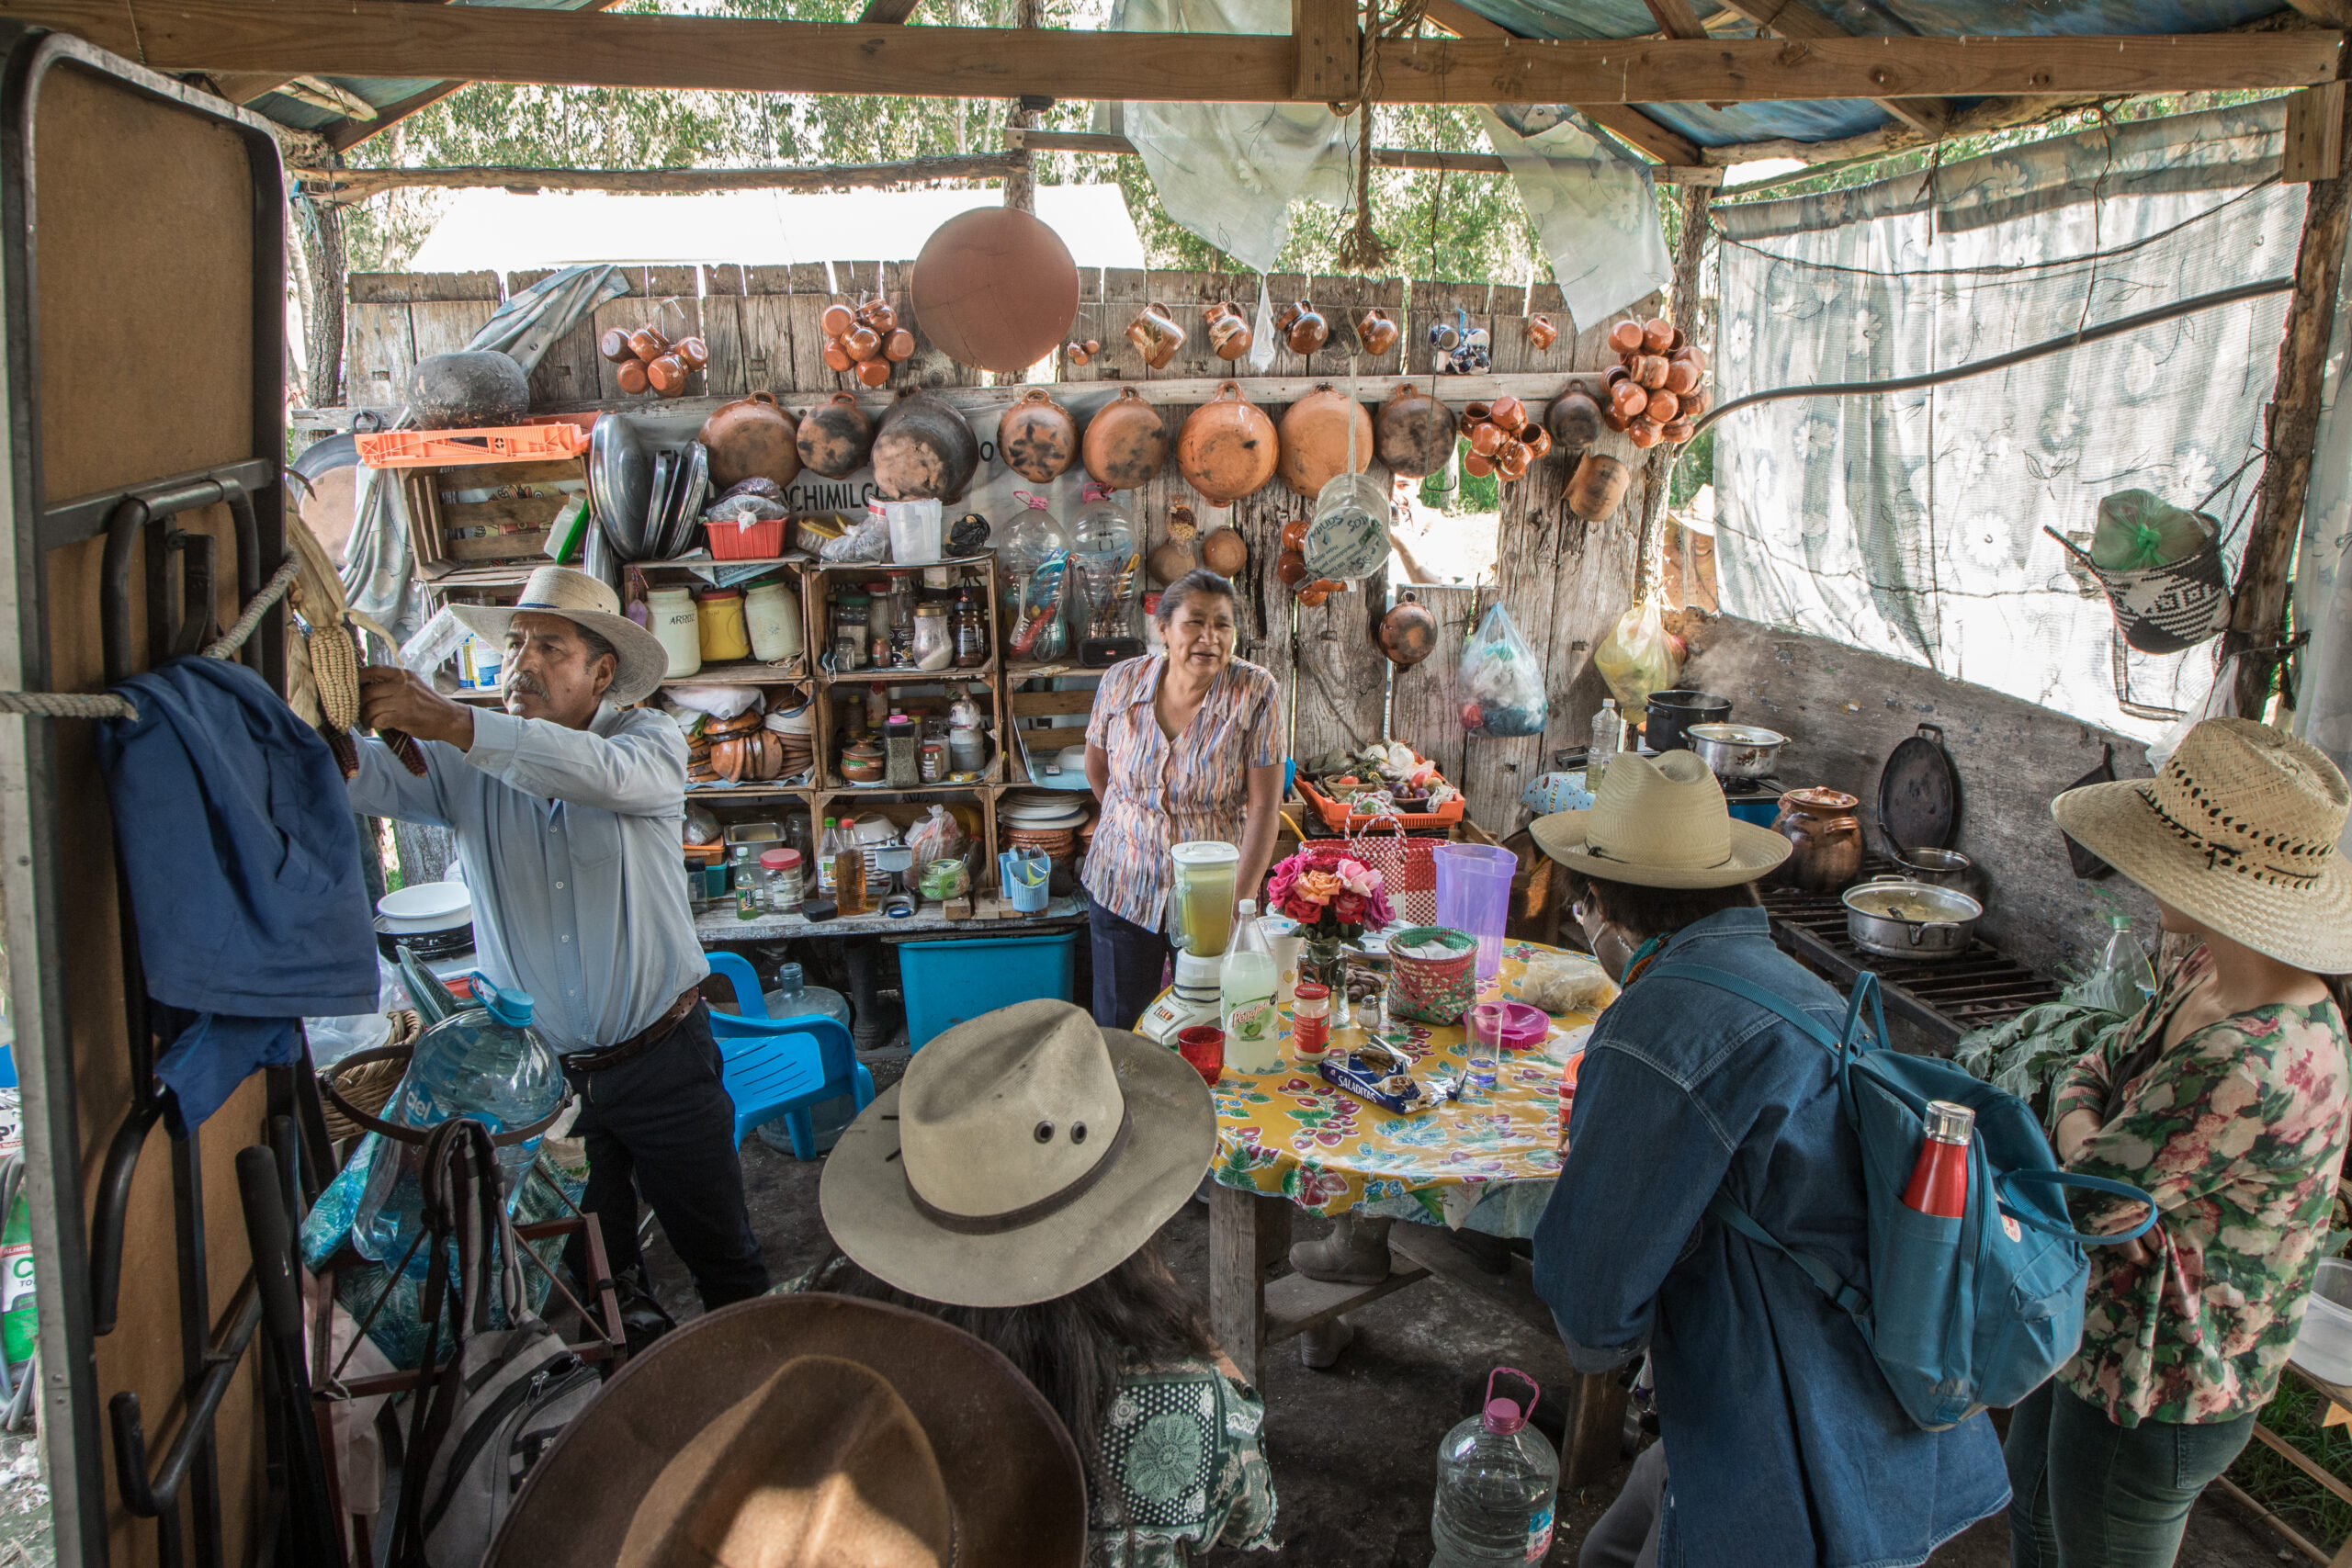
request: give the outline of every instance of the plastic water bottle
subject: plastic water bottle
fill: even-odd
[[[1485,1410],[1454,1427],[1439,1450],[1431,1531],[1436,1550],[1431,1568],[1519,1568],[1544,1558],[1554,1529],[1558,1460],[1547,1438],[1526,1423],[1541,1393],[1535,1381],[1515,1369],[1498,1368],[1489,1375]],[[1494,1393],[1494,1380],[1507,1372],[1525,1383],[1530,1393],[1525,1406]]]
[[[531,1028],[534,999],[519,990],[499,988],[478,973],[470,977],[481,1006],[458,1012],[428,1030],[414,1048],[406,1074],[380,1119],[420,1130],[457,1116],[472,1117],[495,1134],[538,1122],[555,1110],[564,1091],[564,1077],[555,1055]],[[379,1136],[351,1230],[352,1244],[365,1258],[380,1262],[398,1262],[423,1215],[419,1176],[423,1145]],[[533,1138],[497,1148],[503,1189],[509,1199],[536,1156],[540,1140]]]
[[[1274,1001],[1280,981],[1271,949],[1256,920],[1254,899],[1239,900],[1235,934],[1219,967],[1220,1021],[1226,1035],[1225,1065],[1238,1072],[1259,1074],[1281,1071],[1284,1065],[1280,1054],[1278,1021]]]
[[[852,1010],[848,999],[835,988],[805,985],[803,965],[786,962],[778,967],[775,989],[766,992],[765,1000],[770,1017],[780,1020],[813,1016],[830,1017],[846,1030],[852,1026]],[[857,1112],[853,1096],[841,1095],[809,1108],[817,1147],[820,1152],[831,1148]],[[757,1126],[755,1133],[762,1143],[783,1153],[793,1154],[787,1122],[780,1117]]]
[[[1624,721],[1612,698],[1604,698],[1602,705],[1592,720],[1586,769],[1586,789],[1597,793],[1611,757],[1623,748]]]
[[[2107,918],[2113,930],[2103,954],[2102,970],[2122,981],[2138,1001],[2143,1002],[2154,995],[2157,983],[2149,957],[2132,931],[2132,920],[2128,915],[2111,914]]]

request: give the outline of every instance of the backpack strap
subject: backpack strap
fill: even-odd
[[[1724,1193],[1717,1191],[1709,1203],[1708,1213],[1752,1242],[1778,1251],[1796,1264],[1832,1302],[1853,1316],[1868,1340],[1871,1332],[1869,1317],[1872,1303],[1866,1293],[1845,1280],[1825,1262],[1817,1258],[1788,1248]]]
[[[1866,971],[1858,978],[1849,1008],[1843,1037],[1833,1036],[1817,1017],[1784,998],[1745,978],[1708,966],[1684,963],[1670,963],[1654,967],[1649,973],[1654,976],[1683,979],[1726,991],[1770,1010],[1804,1032],[1844,1061],[1860,1053],[1857,1047],[1860,1010],[1867,997],[1873,1016],[1874,1031],[1863,1039],[1873,1043],[1886,1038],[1883,1005],[1876,974]]]
[[[2027,1226],[2081,1246],[2119,1246],[2138,1238],[2154,1224],[2159,1213],[2152,1196],[2138,1187],[2118,1180],[2058,1169],[2018,1168],[1999,1173],[1995,1184],[2002,1213]],[[2041,1183],[2063,1190],[2069,1188],[2093,1191],[2143,1203],[2149,1211],[2137,1224],[2125,1231],[2098,1235],[2084,1233],[2050,1223],[2027,1211],[2012,1206],[2008,1200],[2010,1184],[2020,1181]]]

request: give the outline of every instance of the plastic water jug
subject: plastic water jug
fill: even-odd
[[[471,1116],[495,1134],[538,1122],[557,1109],[566,1084],[557,1057],[530,1026],[535,1004],[527,993],[498,987],[477,972],[470,977],[480,1006],[458,1011],[428,1030],[416,1044],[408,1069],[380,1119],[405,1127],[424,1129],[455,1116]],[[418,1174],[423,1145],[377,1136],[363,1194],[354,1215],[350,1239],[361,1255],[374,1261],[397,1262],[420,1222],[422,1201]],[[503,1188],[509,1198],[538,1151],[536,1137],[498,1147]]]
[[[1544,1558],[1554,1529],[1559,1461],[1547,1438],[1526,1423],[1541,1393],[1535,1381],[1515,1369],[1497,1368],[1489,1376],[1484,1411],[1461,1422],[1447,1434],[1439,1450],[1431,1530],[1436,1551],[1431,1568],[1515,1568]],[[1530,1393],[1525,1405],[1495,1393],[1495,1380],[1507,1373],[1525,1383]]]
[[[781,1020],[816,1015],[829,1017],[848,1030],[853,1022],[850,1001],[835,988],[805,985],[803,965],[786,962],[779,966],[776,977],[777,988],[764,993],[769,1017]],[[845,1094],[812,1106],[810,1111],[817,1146],[820,1152],[831,1148],[856,1113],[854,1097]],[[780,1117],[754,1128],[755,1135],[769,1147],[788,1155],[793,1153],[787,1122]]]

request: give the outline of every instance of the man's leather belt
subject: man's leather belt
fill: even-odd
[[[698,987],[689,987],[658,1020],[636,1035],[611,1046],[560,1056],[560,1066],[569,1072],[592,1073],[627,1063],[657,1043],[684,1020],[700,999]]]

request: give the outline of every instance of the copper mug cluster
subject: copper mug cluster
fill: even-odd
[[[1288,347],[1295,353],[1304,355],[1311,355],[1323,347],[1329,337],[1328,320],[1309,301],[1302,299],[1285,308],[1276,318],[1275,328],[1282,333]]]
[[[633,331],[616,326],[606,331],[598,342],[599,355],[616,367],[616,378],[623,392],[635,396],[650,390],[664,398],[676,398],[684,394],[690,373],[707,367],[709,354],[703,339],[689,334],[672,341],[651,326],[642,326]]]
[[[1707,365],[1705,350],[1687,342],[1681,329],[1662,316],[1645,322],[1623,321],[1611,329],[1611,343],[1621,362],[1608,372],[1602,418],[1611,429],[1627,435],[1637,447],[1683,444],[1695,434],[1695,422],[1707,408],[1707,398],[1701,386]]]
[[[1308,608],[1321,607],[1330,593],[1347,591],[1345,582],[1329,579],[1310,579],[1303,550],[1312,519],[1302,514],[1284,525],[1281,536],[1281,552],[1278,558],[1277,571],[1282,581],[1294,591],[1302,605]]]
[[[1218,301],[1203,307],[1204,330],[1210,346],[1218,356],[1227,361],[1238,360],[1249,352],[1253,341],[1253,333],[1240,310],[1231,301]]]
[[[1175,320],[1165,305],[1152,302],[1127,326],[1126,336],[1148,367],[1155,370],[1166,368],[1185,342],[1185,330]]]
[[[893,365],[910,359],[915,348],[912,333],[899,325],[895,309],[884,297],[861,295],[855,308],[837,303],[828,306],[820,321],[826,339],[821,354],[828,367],[840,374],[854,371],[862,384],[875,389],[888,384]]]
[[[1494,474],[1510,481],[1524,477],[1533,462],[1549,453],[1552,442],[1544,424],[1519,398],[1506,395],[1487,402],[1471,402],[1464,406],[1460,429],[1471,446],[1464,460],[1464,470],[1476,478]]]

